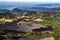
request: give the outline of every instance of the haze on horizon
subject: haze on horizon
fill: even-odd
[[[60,0],[0,0],[0,1],[5,2],[35,2],[46,3],[60,3]]]

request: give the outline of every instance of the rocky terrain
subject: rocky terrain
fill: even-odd
[[[49,33],[52,32],[53,28],[51,26],[47,26],[40,23],[40,22],[43,22],[43,21],[38,21],[38,20],[36,21],[33,20],[29,23],[29,21],[27,23],[25,19],[26,19],[26,16],[25,17],[23,17],[23,20],[20,19],[21,17],[18,19],[12,21],[12,22],[8,22],[6,21],[6,22],[4,22],[5,24],[0,24],[0,29],[3,29],[3,31],[1,31],[2,32],[2,35],[1,36],[6,38],[4,38],[5,40],[45,40],[45,38],[47,38],[46,40],[49,40],[49,39],[52,40],[53,39],[54,40],[54,37]],[[36,34],[33,33],[33,32],[39,32]],[[46,33],[48,32],[49,34]],[[47,32],[45,32],[46,30]],[[12,37],[11,39],[10,37]],[[41,20],[41,19],[38,19]],[[18,33],[20,33],[18,34]],[[12,34],[10,35],[10,34]],[[19,35],[17,36],[17,35]],[[22,37],[20,38],[20,37]],[[34,17],[33,17],[34,18]],[[25,19],[24,18],[25,18]],[[7,20],[7,19],[6,19]],[[23,21],[23,22],[22,22]],[[33,22],[32,21],[33,21]],[[10,32],[11,32],[11,33]],[[44,33],[43,33],[44,32]],[[21,33],[22,33],[22,34]],[[23,34],[24,33],[24,34]],[[40,33],[41,33],[41,34]],[[23,34],[23,35],[22,34]],[[9,36],[8,36],[9,35]],[[21,35],[22,35],[22,36]]]
[[[3,17],[0,17],[0,27],[1,33],[0,31],[1,35],[2,38],[0,39],[4,39],[3,38],[7,40],[10,39],[11,40],[15,40],[16,37],[16,40],[30,40],[28,39],[33,40],[54,40],[54,37],[52,35],[53,27],[50,25],[46,26],[48,25],[41,24],[44,22],[44,18],[42,17],[49,15],[50,14],[50,12],[41,12],[29,11],[23,10],[16,8],[12,9],[14,10],[10,10],[8,11],[3,9],[4,11],[5,12],[0,12],[0,15]],[[54,16],[55,18],[56,13]],[[46,13],[47,15],[45,15]],[[47,16],[49,17],[51,16]],[[41,15],[41,13],[42,13],[42,14]],[[51,15],[52,15],[53,14],[51,14]],[[38,33],[37,34],[37,32],[38,32]]]

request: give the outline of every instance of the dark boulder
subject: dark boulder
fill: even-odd
[[[52,26],[50,26],[43,28],[43,27],[36,29],[31,30],[37,32],[48,31],[52,31],[53,30]]]

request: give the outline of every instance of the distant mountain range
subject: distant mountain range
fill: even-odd
[[[18,8],[18,10],[16,9],[16,12],[21,11],[21,10],[27,10],[27,11],[36,11],[36,12],[52,12],[53,11],[54,12],[54,11],[60,11],[60,3],[54,3],[54,4],[40,4],[40,3],[15,3],[15,2],[0,2],[0,12],[2,12],[3,11],[4,12],[4,10],[7,11],[7,10],[12,10],[12,11],[15,12],[13,11],[14,8]],[[1,9],[4,9],[4,10]],[[6,10],[6,9],[8,9]],[[20,9],[21,9],[21,10]]]

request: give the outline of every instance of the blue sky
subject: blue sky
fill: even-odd
[[[55,2],[59,3],[60,1],[60,0],[0,0],[1,1],[13,2],[45,2],[50,3],[48,2],[53,3],[57,3]]]

